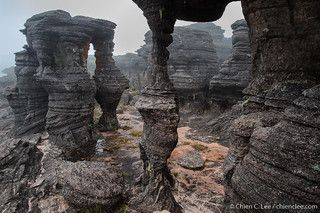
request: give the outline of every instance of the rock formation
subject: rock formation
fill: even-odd
[[[95,143],[92,139],[91,129],[95,95],[103,111],[99,124],[105,129],[114,129],[118,126],[115,110],[122,93],[127,86],[127,81],[115,66],[112,58],[113,44],[113,39],[115,24],[107,21],[79,16],[73,18],[65,11],[50,11],[32,17],[28,19],[22,32],[26,35],[28,44],[26,50],[16,54],[16,65],[17,85],[8,96],[9,102],[15,114],[16,131],[17,135],[40,132],[45,125],[51,142],[63,148],[63,152],[66,157],[75,160],[82,156],[86,156],[93,152]],[[86,62],[90,43],[94,44],[97,67],[93,79],[91,79],[86,67]]]
[[[208,107],[207,96],[209,83],[209,79],[218,72],[218,67],[217,56],[212,39],[208,33],[204,31],[189,29],[185,27],[175,27],[175,30],[173,34],[173,43],[168,47],[171,54],[168,62],[173,73],[169,76],[176,90],[180,106],[191,105],[188,107],[195,111],[202,111]]]
[[[80,161],[76,162],[65,161],[61,156],[61,149],[52,144],[48,143],[48,139],[37,134],[15,139],[2,137],[5,144],[1,144],[0,149],[0,171],[2,175],[0,181],[1,196],[0,203],[0,212],[7,212],[72,212],[85,211],[98,208],[107,211],[114,207],[122,198],[124,188],[123,183],[123,178],[118,167],[101,162]]]
[[[113,210],[118,203],[123,200],[124,184],[122,173],[119,167],[105,162],[83,160],[83,156],[89,159],[90,155],[95,149],[95,143],[92,137],[92,116],[95,95],[105,114],[102,121],[102,125],[115,124],[113,112],[122,93],[127,85],[127,81],[115,66],[112,58],[114,23],[107,21],[78,16],[73,18],[65,11],[57,10],[38,14],[28,19],[22,32],[26,35],[28,44],[23,51],[16,53],[16,63],[15,72],[18,80],[15,88],[9,90],[7,96],[15,117],[16,138],[1,130],[0,135],[3,140],[0,145],[0,187],[1,191],[0,212],[78,212],[95,210],[108,211]],[[93,80],[86,69],[87,53],[90,42],[96,49],[97,68]],[[47,132],[43,131],[46,125]]]
[[[48,95],[47,93],[36,79],[35,75],[37,71],[39,65],[37,59],[28,47],[26,50],[16,53],[16,63],[15,72],[17,79],[16,87],[13,89],[7,97],[10,105],[15,115],[15,131],[17,135],[20,135],[36,133],[44,130],[47,111],[48,111]]]
[[[232,43],[232,53],[226,61],[222,64],[218,74],[213,77],[210,82],[210,93],[212,101],[221,105],[225,107],[231,106],[239,101],[243,98],[242,90],[248,86],[250,80],[251,70],[252,62],[251,64],[250,46],[249,33],[249,29],[245,20],[239,20],[231,25],[233,30]]]
[[[141,57],[136,54],[132,53],[128,53],[124,55],[115,56],[114,58],[117,66],[120,70],[126,77],[126,78],[130,80],[130,87],[138,91],[140,91],[143,89],[145,81],[144,76],[145,71],[147,66],[146,61]]]
[[[263,206],[272,205],[272,211],[278,211],[281,206],[288,212],[305,212],[307,209],[296,209],[303,205],[309,205],[308,212],[319,212],[316,208],[312,209],[310,205],[319,208],[319,151],[320,66],[320,30],[319,1],[291,0],[284,1],[242,0],[243,9],[250,28],[250,33],[253,62],[253,79],[245,91],[247,100],[242,103],[244,114],[235,120],[231,128],[232,134],[230,151],[225,163],[226,212],[265,212],[263,209],[239,209],[231,207],[259,204]],[[7,175],[0,179],[1,195],[1,211],[54,211],[69,212],[82,210],[83,206],[88,207],[100,205],[110,209],[121,198],[122,182],[117,172],[103,163],[82,161],[75,162],[65,161],[63,157],[68,149],[51,140],[59,134],[55,119],[61,123],[61,137],[70,118],[74,118],[75,125],[69,130],[74,138],[84,139],[84,143],[90,141],[89,127],[84,126],[90,118],[94,88],[89,86],[90,78],[85,69],[85,51],[91,41],[91,32],[100,32],[100,26],[109,26],[106,31],[110,32],[110,23],[82,17],[73,18],[60,10],[34,16],[27,25],[26,33],[29,46],[27,50],[28,56],[36,56],[39,65],[35,78],[49,95],[47,123],[50,143],[48,145],[45,139],[34,135],[30,138],[11,139],[6,146],[1,146],[0,155],[1,174]],[[136,105],[143,117],[145,123],[143,137],[141,143],[141,157],[144,163],[144,170],[141,180],[140,189],[130,203],[140,212],[150,212],[160,210],[168,210],[173,213],[182,212],[171,192],[174,183],[166,162],[177,142],[177,128],[179,120],[177,98],[168,74],[167,62],[169,58],[168,47],[172,41],[175,20],[180,19],[188,21],[213,21],[221,17],[225,7],[232,0],[205,0],[199,1],[171,0],[134,0],[143,11],[152,32],[152,48],[149,67],[146,73],[146,87]],[[103,64],[110,59],[110,53],[102,53],[100,66],[101,70],[116,70],[113,65]],[[95,40],[96,50],[111,49],[112,44],[105,40]],[[11,93],[13,103],[25,103],[25,93],[20,96],[19,89]],[[72,101],[59,104],[60,99],[68,100],[67,97],[77,98],[77,102]],[[100,73],[95,79],[99,79],[98,88],[105,89],[99,76],[106,76]],[[69,81],[68,76],[72,76],[80,85]],[[69,118],[58,115],[60,109]],[[108,103],[102,95],[98,93],[102,102]]]
[[[203,23],[199,22],[201,23],[197,23],[185,26],[185,27],[189,28],[208,32],[212,37],[216,52],[217,52],[219,66],[220,65],[228,58],[231,53],[232,47],[232,42],[231,38],[228,38],[224,37],[224,34],[225,30],[211,22]]]
[[[131,201],[137,208],[141,212],[151,212],[157,210],[168,210],[171,212],[181,212],[181,208],[176,202],[171,192],[172,184],[172,178],[169,170],[166,164],[167,159],[170,155],[177,143],[177,128],[179,120],[178,107],[173,85],[170,81],[167,65],[169,57],[169,52],[167,48],[173,41],[172,35],[176,18],[198,21],[204,21],[218,19],[222,15],[224,8],[229,1],[225,1],[223,4],[210,7],[211,11],[207,11],[203,5],[196,7],[193,1],[182,7],[183,2],[179,1],[167,1],[169,0],[158,1],[134,0],[135,3],[142,9],[147,20],[152,33],[152,48],[150,60],[150,64],[147,71],[147,83],[140,99],[136,105],[145,122],[142,142],[141,143],[141,155],[144,162],[144,174],[142,178],[141,192],[137,194],[137,197]],[[201,17],[205,14],[211,17]],[[195,11],[198,15],[193,15]],[[203,1],[207,3],[210,1]]]
[[[14,72],[14,67],[10,67],[2,71],[2,73],[6,74],[5,76],[1,76],[0,79],[0,130],[0,135],[9,133],[10,132],[14,124],[14,118],[13,113],[9,105],[8,101],[6,97],[6,91],[7,87],[12,86],[16,83],[16,78]]]
[[[177,100],[174,92],[174,88],[169,78],[167,66],[167,61],[169,57],[169,52],[167,48],[172,42],[172,38],[171,34],[174,30],[175,19],[170,10],[166,10],[162,1],[135,1],[144,12],[153,35],[152,38],[152,48],[150,60],[150,64],[146,72],[146,76],[147,80],[145,89],[142,93],[141,97],[135,105],[143,117],[144,125],[143,138],[140,145],[141,157],[144,163],[144,171],[141,183],[141,189],[136,198],[132,199],[131,204],[137,207],[138,212],[152,212],[158,210],[168,210],[171,212],[181,212],[181,208],[176,202],[171,192],[173,184],[173,179],[167,165],[167,160],[178,142],[178,137],[177,130],[179,119]]]
[[[228,212],[239,212],[240,210],[230,208],[231,204],[251,204],[258,203],[262,205],[273,204],[289,205],[286,212],[318,212],[320,204],[319,179],[319,165],[320,159],[318,154],[320,150],[319,119],[319,90],[320,68],[319,64],[320,56],[318,49],[320,48],[320,30],[319,13],[320,5],[318,1],[291,0],[274,2],[258,1],[253,3],[249,1],[243,1],[244,14],[251,28],[250,32],[253,62],[253,80],[245,90],[247,100],[244,105],[247,112],[235,121],[231,129],[232,134],[230,151],[225,163],[225,173],[226,207]],[[317,205],[317,209],[294,209],[293,205]],[[256,210],[241,210],[241,212],[256,212]]]
[[[230,153],[225,162],[226,212],[262,212],[262,209],[242,209],[230,208],[237,205],[272,204],[289,205],[284,207],[289,212],[297,212],[295,205],[318,205],[313,209],[308,209],[308,212],[317,212],[320,204],[319,199],[319,123],[318,119],[319,111],[319,60],[320,30],[319,13],[320,5],[318,1],[291,0],[287,1],[249,1],[243,0],[242,3],[245,16],[251,29],[250,33],[253,62],[253,79],[245,91],[247,99],[243,104],[245,114],[233,123]],[[143,10],[153,34],[153,60],[153,65],[157,65],[166,58],[165,48],[168,44],[174,21],[171,19],[180,19],[190,21],[213,21],[221,16],[225,7],[230,1],[226,0],[212,1],[208,0],[200,1],[153,1],[135,0],[139,7]],[[163,114],[163,109],[154,109],[152,113],[154,120],[150,120],[150,114],[143,112],[146,124],[143,141],[145,148],[155,140],[160,144],[164,144],[168,141],[164,139],[151,140],[162,133],[163,125],[156,128],[154,124],[151,132],[150,126],[158,117],[170,119],[175,113]],[[151,71],[153,78],[150,82],[157,85],[163,78],[167,80],[164,67],[154,66]],[[146,101],[140,101],[139,109],[150,109],[152,105]],[[145,94],[142,100],[156,98],[158,93],[153,93],[147,89],[150,95]],[[171,205],[166,205],[160,209],[168,209],[172,212],[180,212]],[[167,204],[168,197],[162,200],[160,195],[160,202]],[[171,103],[168,99],[162,99],[162,104]],[[160,91],[167,92],[165,86]],[[145,149],[147,154],[153,151]],[[171,132],[176,130],[172,125]],[[164,148],[157,147],[158,151]],[[305,212],[305,209],[297,211]]]
[[[118,121],[116,115],[116,110],[122,95],[123,91],[129,87],[128,81],[120,71],[115,65],[112,55],[114,45],[113,40],[113,30],[112,32],[112,36],[105,36],[108,39],[102,40],[103,36],[93,39],[93,45],[95,50],[96,64],[96,68],[94,77],[97,88],[96,99],[100,105],[103,113],[99,120],[100,130],[116,130],[119,126]]]
[[[218,72],[218,60],[211,36],[205,31],[196,30],[185,27],[175,27],[172,35],[173,39],[172,43],[168,48],[170,55],[168,62],[169,68],[168,72],[171,81],[172,81],[178,97],[180,106],[186,106],[194,112],[202,111],[208,107],[208,103],[207,99],[209,84],[209,79]],[[145,40],[146,44],[136,52],[147,61],[152,48],[152,33],[150,31],[145,34]]]

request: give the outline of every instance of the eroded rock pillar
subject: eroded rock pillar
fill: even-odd
[[[135,1],[143,11],[153,35],[152,39],[153,43],[152,54],[147,72],[147,84],[136,106],[143,118],[144,122],[144,128],[143,137],[140,145],[141,153],[141,157],[144,162],[144,173],[142,177],[142,190],[138,196],[131,201],[138,204],[140,212],[151,212],[157,210],[167,210],[171,212],[181,212],[181,208],[176,202],[171,191],[173,187],[173,179],[167,165],[167,160],[176,145],[178,140],[177,129],[179,118],[177,100],[173,87],[167,72],[167,62],[169,55],[167,48],[172,42],[172,38],[171,34],[174,28],[175,19],[172,13],[171,6],[171,1]]]
[[[98,39],[93,41],[95,51],[96,63],[96,68],[94,78],[97,88],[96,96],[95,97],[101,108],[103,113],[99,120],[99,129],[102,131],[115,130],[119,128],[119,123],[117,119],[116,110],[122,95],[123,91],[129,87],[129,83],[128,81],[116,66],[112,54],[114,45],[113,41],[113,33],[108,40],[100,40]]]
[[[19,52],[15,54],[16,62],[15,73],[17,77],[17,85],[12,89],[8,92],[7,97],[10,105],[14,113],[15,117],[15,131],[16,135],[22,135],[26,134],[37,133],[44,130],[45,124],[46,119],[45,119],[48,108],[48,95],[37,80],[35,76],[37,68],[39,65],[35,53],[30,48],[26,46],[26,50]]]
[[[71,160],[78,160],[89,155],[94,152],[95,146],[91,133],[93,125],[92,119],[93,115],[95,87],[94,83],[86,69],[86,56],[91,37],[84,33],[77,32],[78,28],[72,27],[61,29],[50,26],[51,22],[47,23],[47,20],[54,19],[60,19],[66,22],[71,19],[70,15],[61,11],[52,12],[52,17],[42,18],[42,14],[37,15],[28,20],[26,24],[27,34],[27,38],[33,49],[36,53],[39,64],[37,75],[38,80],[49,95],[48,112],[46,118],[46,128],[49,134],[49,141],[62,149],[65,158]],[[40,19],[41,24],[35,25],[34,23]]]

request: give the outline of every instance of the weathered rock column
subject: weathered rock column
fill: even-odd
[[[116,111],[118,105],[122,95],[123,91],[129,87],[129,83],[128,81],[116,66],[112,54],[114,45],[113,40],[114,33],[112,29],[112,33],[107,40],[94,40],[93,43],[95,51],[96,63],[96,68],[94,78],[97,87],[96,98],[97,102],[99,103],[103,113],[99,120],[99,129],[103,131],[114,130],[118,129],[119,125],[117,118]],[[115,25],[112,27],[115,28]]]
[[[36,79],[35,75],[37,69],[39,65],[35,53],[28,47],[26,47],[26,50],[19,52],[15,54],[16,62],[15,73],[17,77],[17,83],[15,88],[8,92],[7,97],[10,105],[14,113],[15,117],[15,134],[18,135],[37,133],[44,130],[45,124],[45,120],[46,114],[48,110],[48,95],[45,90],[41,87],[40,83]]]
[[[241,19],[232,24],[233,33],[232,40],[232,52],[226,61],[222,64],[218,74],[213,76],[210,82],[210,92],[213,102],[217,103],[223,107],[230,107],[243,99],[243,95],[242,91],[247,87],[251,79],[251,70],[252,64],[249,34],[249,28],[245,20]]]
[[[47,116],[46,128],[49,134],[49,138],[51,142],[61,147],[66,158],[72,160],[76,160],[82,157],[90,156],[94,151],[95,143],[92,138],[93,116],[95,87],[94,83],[86,69],[82,56],[83,52],[88,50],[84,47],[89,44],[90,38],[83,35],[82,39],[75,37],[66,35],[66,37],[61,37],[57,44],[57,49],[55,49],[55,67],[41,67],[44,71],[40,78],[43,86],[49,94],[49,110]]]
[[[272,212],[285,211],[283,206],[308,205],[316,205],[317,208],[304,209],[286,208],[285,212],[318,212],[320,204],[319,178],[320,174],[320,143],[319,124],[320,104],[319,100],[320,70],[320,17],[319,13],[320,7],[320,1],[290,0],[286,1],[242,0],[244,13],[250,27],[250,32],[253,62],[253,80],[245,90],[247,97],[244,107],[248,114],[242,116],[235,121],[231,129],[233,133],[230,150],[225,162],[224,170],[225,176],[226,208],[228,212],[239,212],[229,204],[257,204],[273,206]],[[248,209],[240,212],[263,212],[262,209]],[[278,210],[273,204],[281,204]]]
[[[167,48],[172,41],[171,33],[173,32],[175,19],[170,8],[170,1],[135,1],[143,11],[153,35],[153,42],[152,55],[149,67],[147,71],[147,84],[139,101],[135,104],[144,119],[144,129],[143,138],[140,145],[142,159],[144,162],[144,173],[142,179],[142,191],[137,197],[132,200],[133,203],[139,203],[139,212],[152,212],[156,210],[167,210],[174,213],[181,212],[181,208],[176,202],[172,194],[173,179],[167,165],[167,160],[176,145],[178,140],[177,129],[179,118],[177,102],[172,83],[170,81],[167,71],[167,61],[169,57],[169,52]]]
[[[26,33],[28,44],[36,53],[37,58],[40,65],[37,70],[37,80],[41,82],[41,85],[49,95],[48,112],[46,118],[46,128],[49,134],[49,138],[50,142],[60,147],[63,151],[63,155],[70,160],[77,160],[83,157],[87,157],[94,152],[95,144],[91,135],[95,88],[94,83],[86,69],[86,56],[91,38],[88,34],[84,33],[87,28],[86,24],[81,24],[81,18],[72,18],[67,12],[61,11],[51,11],[46,13],[36,15],[27,20],[26,25]],[[55,24],[60,23],[59,28]]]

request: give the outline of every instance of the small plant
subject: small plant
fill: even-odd
[[[203,151],[201,152],[206,151],[209,149],[207,146],[206,146],[196,143],[197,144],[193,144],[191,145],[195,150],[199,151]]]
[[[103,112],[102,111],[99,105],[97,103],[94,110],[94,113],[93,118],[94,124],[97,124],[99,121],[100,117],[101,117]]]
[[[133,211],[129,208],[129,206],[125,204],[122,204],[114,210],[113,213],[129,213]]]
[[[123,112],[128,110],[128,106],[122,105],[124,104],[119,104],[117,109],[118,113],[119,114],[123,113]]]
[[[181,144],[184,145],[189,145],[192,144],[188,141],[182,141]]]
[[[178,178],[179,174],[178,172],[174,172],[172,173],[174,177]]]
[[[140,94],[141,93],[137,90],[133,88],[131,88],[130,87],[129,92],[132,96],[136,96]]]
[[[123,145],[127,144],[129,140],[128,139],[128,138],[120,136],[114,135],[115,136],[111,136],[107,138],[112,142],[112,146],[111,148],[112,150],[116,150],[120,149]]]
[[[123,172],[123,176],[125,177],[129,177],[131,175],[127,172]]]
[[[142,131],[136,130],[132,130],[130,133],[131,136],[136,137],[141,137],[143,133]]]

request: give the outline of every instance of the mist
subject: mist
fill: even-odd
[[[2,30],[0,37],[2,42],[0,52],[0,70],[14,65],[14,53],[20,51],[25,43],[25,36],[18,31],[24,28],[25,21],[33,15],[42,12],[59,9],[67,11],[73,16],[80,15],[109,20],[116,23],[117,27],[115,31],[115,37],[114,41],[115,45],[114,55],[120,55],[129,52],[133,52],[139,48],[144,42],[144,33],[149,30],[146,20],[141,11],[132,0],[93,0],[89,1],[69,0],[1,0],[0,5],[0,26]],[[234,21],[244,18],[243,16],[240,2],[234,2],[229,4],[222,18],[215,22],[225,30],[225,36],[229,38],[232,34],[230,26]],[[177,21],[176,25],[181,26],[190,24],[190,22],[181,21]]]

